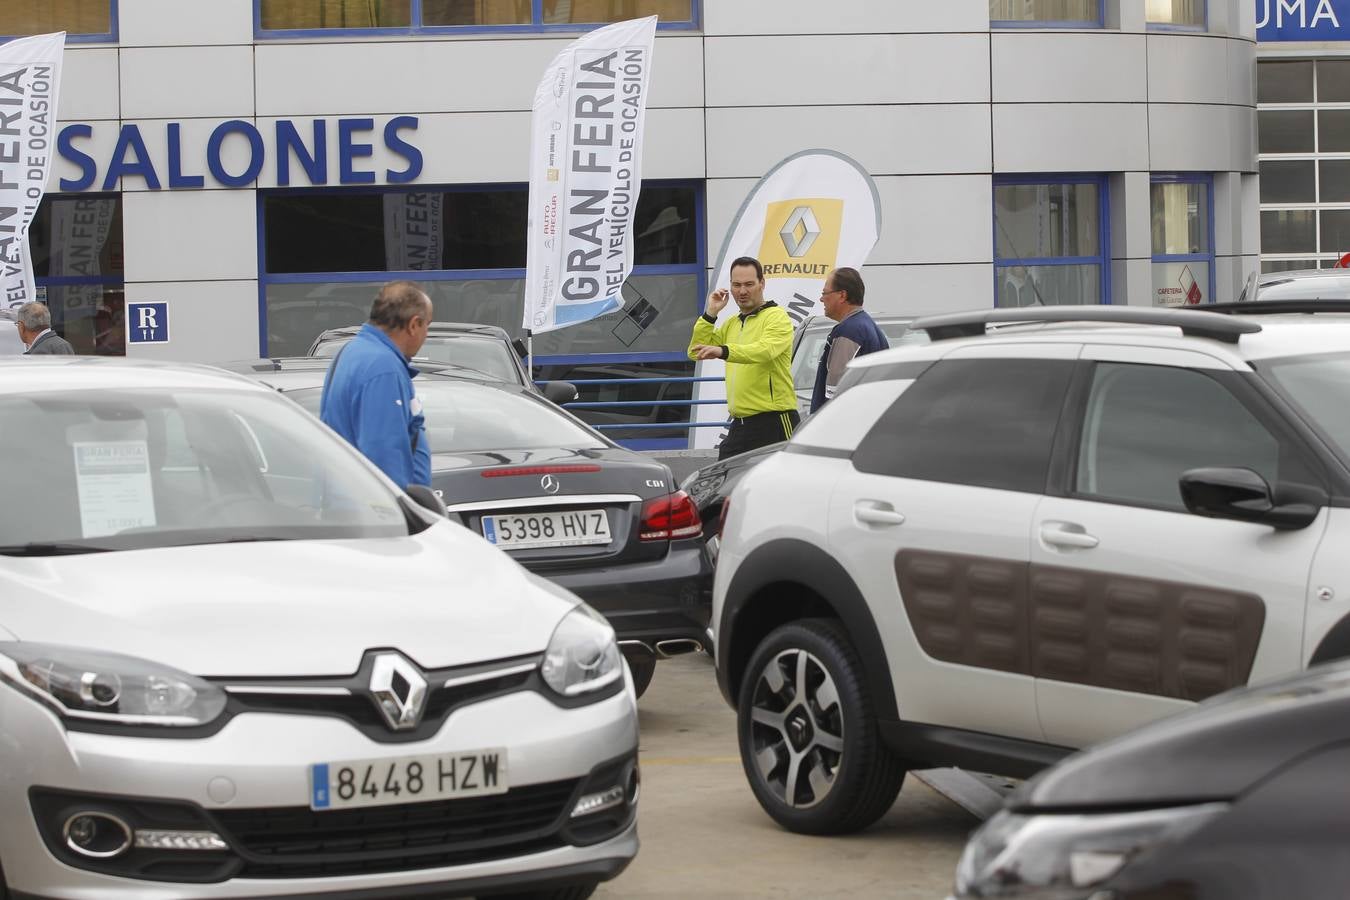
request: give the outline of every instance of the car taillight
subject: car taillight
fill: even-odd
[[[666,496],[645,501],[642,511],[639,534],[642,541],[682,539],[701,535],[702,525],[696,505],[685,491],[681,490]]]

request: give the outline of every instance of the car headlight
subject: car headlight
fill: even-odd
[[[1129,812],[1094,814],[1021,814],[999,811],[970,839],[958,865],[956,884],[958,896],[974,898],[1015,898],[1032,895],[1039,900],[1082,899],[1084,890],[1105,882],[1136,857],[1182,840],[1229,809],[1226,803],[1207,804]]]
[[[566,697],[592,692],[611,684],[622,677],[622,665],[613,629],[603,617],[582,603],[566,615],[554,631],[540,667],[541,675],[550,688]]]
[[[65,717],[116,724],[142,724],[187,727],[204,725],[218,718],[226,705],[226,695],[220,687],[169,667],[128,656],[80,648],[22,642],[0,642],[0,672],[18,687],[36,695]]]

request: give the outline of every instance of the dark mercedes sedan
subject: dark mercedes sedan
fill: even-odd
[[[711,575],[711,564],[701,539],[702,525],[695,503],[676,485],[666,464],[618,446],[578,419],[523,386],[462,378],[454,369],[421,362],[414,386],[423,406],[432,458],[432,488],[445,502],[450,515],[532,571],[574,592],[608,618],[630,663],[639,694],[649,685],[657,658],[708,649],[709,598],[704,588]],[[227,364],[229,368],[275,388],[317,416],[328,359],[298,358]]]
[[[1266,685],[1229,692],[1182,713],[1065,760],[1019,788],[970,841],[958,867],[956,893],[963,900],[1287,900],[1346,896],[1350,871],[1350,662],[1336,662]]]

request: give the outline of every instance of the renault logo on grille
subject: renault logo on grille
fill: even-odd
[[[556,494],[560,488],[559,482],[550,474],[546,474],[541,478],[540,485],[542,490],[549,494]]]
[[[780,231],[780,236],[790,257],[800,258],[806,255],[822,231],[810,206],[797,206],[791,213]]]
[[[414,729],[420,723],[426,704],[428,684],[425,678],[415,665],[400,654],[384,653],[375,657],[370,678],[370,688],[372,696],[388,726],[395,731]]]

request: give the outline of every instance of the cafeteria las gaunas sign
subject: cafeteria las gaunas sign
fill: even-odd
[[[93,125],[78,123],[66,125],[57,135],[57,155],[78,174],[65,171],[58,184],[61,191],[116,190],[120,179],[140,179],[140,184],[127,185],[153,190],[204,187],[208,178],[223,187],[246,187],[258,179],[270,159],[278,186],[405,184],[419,178],[423,168],[423,153],[407,139],[419,124],[416,116],[393,116],[379,124],[375,118],[281,119],[264,129],[244,120],[227,120],[216,125],[203,144],[190,142],[177,121],[157,126],[121,124],[113,150],[100,156],[95,148]],[[388,152],[389,165],[373,165],[377,142]]]

